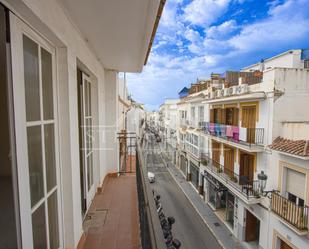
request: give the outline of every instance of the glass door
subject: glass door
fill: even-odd
[[[80,90],[81,118],[82,152],[82,161],[83,175],[84,199],[86,200],[87,210],[90,205],[95,191],[94,191],[93,168],[93,143],[92,124],[93,120],[91,106],[91,83],[89,78],[86,74],[82,72],[81,75],[82,76]]]
[[[55,62],[55,52],[54,48],[15,16],[11,14],[10,17],[11,25],[13,88],[15,117],[16,147],[20,203],[21,231],[23,248],[41,248],[54,249],[62,247],[61,230],[60,190],[57,129],[56,105]]]

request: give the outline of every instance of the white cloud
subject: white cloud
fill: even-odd
[[[240,33],[229,40],[229,44],[239,51],[250,51],[257,50],[267,51],[278,47],[278,43],[282,46],[286,45],[287,46],[293,42],[298,40],[309,34],[309,17],[307,12],[308,0],[291,1],[289,0],[282,4],[271,8],[269,12],[269,17],[261,21],[243,26],[243,27]]]
[[[184,86],[194,82],[198,78],[208,77],[211,72],[221,73],[228,69],[236,69],[251,61],[258,53],[271,54],[283,48],[291,48],[300,44],[307,44],[297,42],[309,37],[309,14],[308,7],[309,0],[287,0],[281,5],[279,1],[269,6],[268,16],[262,20],[247,24],[237,23],[233,20],[226,21],[216,26],[210,26],[227,10],[229,2],[238,0],[212,0],[194,0],[184,8],[184,14],[180,16],[175,9],[181,6],[181,0],[167,0],[167,8],[176,8],[167,11],[165,20],[160,25],[157,36],[158,42],[154,44],[154,48],[150,56],[149,61],[142,74],[128,74],[128,87],[133,92],[133,96],[137,101],[146,102],[148,108],[154,109],[168,97],[177,97],[177,92]],[[167,43],[176,45],[178,52],[162,50],[160,52],[160,47]],[[205,36],[196,30],[196,25],[202,25],[205,31]]]
[[[230,0],[194,0],[184,8],[184,20],[191,23],[191,24],[198,25],[208,26],[212,24],[214,22],[223,14],[224,14],[227,9],[230,2]]]
[[[226,21],[221,24],[217,26],[212,26],[206,29],[205,30],[205,31],[207,38],[217,39],[221,39],[224,38],[232,33],[239,28],[235,20],[228,20],[230,21]]]
[[[201,42],[202,40],[202,38],[198,31],[196,31],[192,29],[189,28],[185,31],[184,36],[188,41],[189,41],[193,43],[196,42]]]

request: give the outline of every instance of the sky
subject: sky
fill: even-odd
[[[228,70],[238,70],[246,66],[290,49],[300,49],[309,48],[309,0],[275,0],[271,1],[261,0],[167,0],[163,12],[148,61],[141,74],[127,74],[127,82],[129,91],[135,100],[144,104],[148,111],[156,110],[163,103],[166,98],[177,98],[180,90],[184,87],[188,87],[198,79],[208,79],[211,73],[222,73]]]

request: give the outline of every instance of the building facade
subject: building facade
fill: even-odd
[[[179,122],[178,131],[178,160],[177,166],[198,193],[237,238],[248,248],[305,248],[309,247],[308,226],[308,213],[309,183],[308,172],[309,168],[308,159],[308,128],[309,112],[304,110],[309,104],[309,76],[307,51],[302,50],[291,50],[242,69],[241,71],[228,71],[224,74],[212,74],[210,80],[201,80],[191,86],[189,94],[180,96],[178,107]]]
[[[140,72],[147,60],[162,8],[162,1],[142,1],[127,3],[123,1],[103,1],[95,2],[63,0],[51,0],[42,1],[34,0],[0,0],[0,62],[2,128],[1,133],[1,168],[0,177],[2,201],[1,206],[0,248],[76,248],[84,232],[82,224],[94,196],[107,174],[118,172],[119,162],[119,146],[116,133],[126,128],[123,115],[128,107],[126,86],[118,77],[118,72]],[[124,13],[118,16],[114,11]]]

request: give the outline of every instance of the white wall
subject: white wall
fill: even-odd
[[[288,68],[303,68],[304,66],[303,62],[301,60],[301,50],[292,50],[287,53],[282,54],[265,60],[264,63],[264,70],[277,67]],[[251,66],[244,68],[243,71],[258,70],[262,70],[261,63],[258,63]]]
[[[275,88],[283,94],[282,96],[277,98],[274,103],[274,110],[273,139],[280,135],[280,131],[282,128],[282,122],[289,121],[309,121],[309,112],[305,110],[309,105],[309,70],[303,69],[275,69]]]
[[[116,99],[116,72],[104,71],[104,68],[92,52],[84,38],[67,17],[62,7],[58,5],[57,1],[49,0],[42,1],[38,0],[15,0],[7,1],[1,0],[5,4],[42,36],[46,38],[56,49],[57,53],[57,72],[59,87],[58,95],[59,113],[60,163],[62,179],[63,219],[65,248],[76,248],[78,242],[82,234],[81,200],[80,181],[79,138],[77,95],[77,61],[80,61],[96,79],[96,95],[94,100],[97,114],[95,122],[99,125],[104,125],[108,124],[115,125],[113,118],[116,114],[116,107],[115,103]],[[106,141],[111,141],[114,154],[109,151],[109,156],[106,158],[106,150],[99,150],[97,156],[98,159],[96,169],[100,173],[95,175],[95,188],[101,183],[106,173],[115,171],[117,164],[117,149],[115,149],[115,133],[105,136],[110,140],[103,140],[104,136],[100,133],[97,143],[101,148],[104,147]]]

